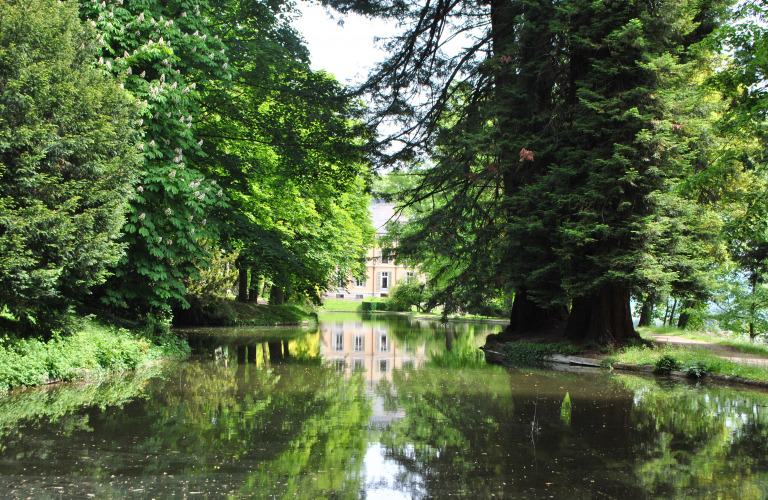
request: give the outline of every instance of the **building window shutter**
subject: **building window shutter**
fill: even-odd
[[[380,270],[377,274],[377,286],[376,291],[381,291],[382,279],[382,273]]]

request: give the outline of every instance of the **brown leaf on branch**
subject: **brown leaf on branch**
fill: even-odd
[[[520,158],[520,162],[529,161],[533,161],[534,157],[533,152],[524,148],[519,152]]]

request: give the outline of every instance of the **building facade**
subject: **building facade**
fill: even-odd
[[[373,224],[376,229],[376,243],[373,248],[369,250],[367,258],[367,274],[364,280],[354,278],[350,280],[344,279],[334,288],[328,291],[325,296],[331,298],[354,300],[358,300],[368,297],[387,297],[390,289],[400,280],[407,280],[416,279],[418,273],[413,269],[407,268],[401,265],[396,265],[393,259],[385,257],[379,244],[380,238],[387,234],[385,226],[391,220],[395,220],[395,204],[381,201],[371,201],[370,208]]]

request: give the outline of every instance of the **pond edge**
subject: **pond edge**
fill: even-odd
[[[549,363],[562,364],[576,366],[583,366],[601,368],[600,363],[592,359],[573,356],[564,356],[556,354],[546,360]],[[721,381],[764,388],[768,388],[768,382],[748,379],[718,374],[705,374],[698,380],[708,380]],[[651,365],[639,365],[619,362],[615,362],[610,365],[610,370],[644,372],[652,375],[654,367]],[[499,362],[504,358],[504,354],[488,349],[484,349],[486,356],[486,360],[490,362]],[[669,376],[687,379],[691,377],[679,371],[670,371]]]

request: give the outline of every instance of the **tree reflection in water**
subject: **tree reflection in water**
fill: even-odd
[[[441,325],[403,317],[339,315],[315,332],[303,330],[221,331],[192,338],[198,357],[92,383],[13,393],[0,399],[0,495],[118,497],[159,498],[200,493],[211,497],[298,498],[446,498],[450,496],[489,498],[766,498],[766,462],[768,394],[675,381],[596,373],[564,373],[539,369],[507,369],[486,365],[478,348],[491,327],[483,325]]]

